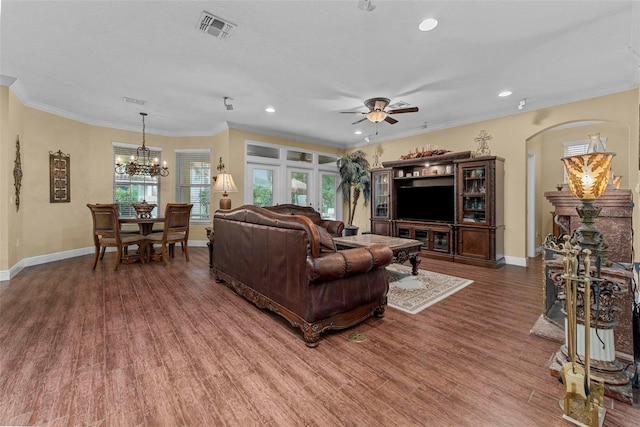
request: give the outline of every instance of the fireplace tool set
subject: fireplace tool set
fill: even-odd
[[[569,241],[569,236],[565,236],[565,242],[559,246],[563,254],[564,272],[562,278],[565,282],[566,341],[567,349],[571,360],[561,367],[561,378],[564,385],[564,398],[558,402],[563,410],[563,418],[579,426],[602,427],[606,411],[604,407],[604,385],[603,381],[591,376],[590,367],[591,285],[598,286],[599,278],[591,277],[591,250],[587,249],[582,250],[579,246],[572,246]],[[582,313],[584,328],[577,324]],[[580,346],[583,351],[584,358],[580,364]],[[580,261],[582,257],[585,269],[580,270]]]

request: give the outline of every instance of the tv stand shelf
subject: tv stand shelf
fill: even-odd
[[[422,240],[421,256],[442,259],[489,267],[499,267],[504,264],[503,246],[504,234],[503,193],[504,160],[494,156],[473,157],[470,151],[426,157],[384,162],[382,168],[373,169],[371,178],[372,186],[371,233]]]

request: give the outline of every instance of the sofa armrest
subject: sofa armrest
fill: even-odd
[[[330,220],[321,220],[318,224],[324,228],[334,237],[342,237],[342,233],[344,228],[344,224],[342,221]]]
[[[310,257],[307,258],[307,263],[309,274],[309,280],[312,282],[323,282],[366,273],[373,270],[385,267],[391,263],[393,254],[390,248],[385,245],[377,244],[367,247],[357,248],[342,250],[337,252],[323,253],[318,257],[314,258]]]

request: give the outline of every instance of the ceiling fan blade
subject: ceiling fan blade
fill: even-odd
[[[397,114],[404,113],[417,112],[419,111],[418,107],[410,107],[406,108],[403,108],[391,110],[388,111],[387,114]]]
[[[367,118],[365,115],[365,117],[359,120],[352,123],[352,124],[356,124],[364,121],[368,119]]]
[[[389,116],[386,116],[384,120],[385,121],[390,124],[394,124],[398,122],[399,121]]]
[[[339,113],[346,114],[367,114],[366,112],[350,111],[342,111]]]

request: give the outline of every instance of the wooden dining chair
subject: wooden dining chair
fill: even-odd
[[[180,243],[187,262],[189,260],[188,243],[190,220],[190,213],[194,204],[182,204],[170,203],[166,205],[164,219],[164,228],[162,232],[155,232],[146,236],[150,248],[147,252],[149,259],[159,260],[161,258],[166,266],[168,262],[168,245],[173,245]],[[154,254],[150,247],[154,244],[158,244],[162,245],[161,254]],[[172,256],[174,255],[172,250]]]
[[[106,247],[116,247],[116,259],[115,270],[117,270],[119,265],[122,261],[126,248],[131,245],[138,245],[140,249],[140,261],[144,261],[145,256],[146,242],[145,236],[139,233],[135,233],[121,235],[120,230],[120,225],[118,219],[118,208],[116,204],[86,204],[91,211],[93,222],[93,234],[95,250],[93,269],[95,269],[99,258],[102,259]],[[102,256],[99,255],[102,248]]]

